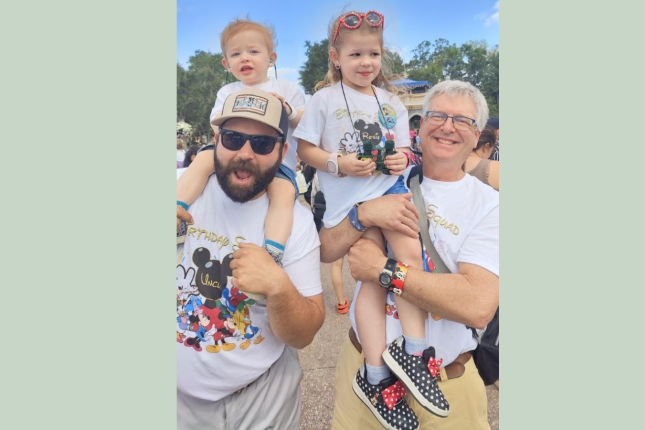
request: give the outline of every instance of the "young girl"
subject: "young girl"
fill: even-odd
[[[291,136],[292,132],[297,126],[304,107],[304,95],[295,83],[278,79],[268,79],[267,70],[275,64],[278,55],[274,52],[274,32],[271,28],[249,20],[236,19],[224,28],[220,36],[221,47],[224,57],[222,65],[240,81],[226,85],[219,90],[211,116],[211,120],[220,114],[225,100],[229,94],[251,86],[261,89],[272,94],[282,101],[289,116],[288,149],[282,166],[276,177],[282,179],[272,181],[268,188],[270,206],[265,221],[265,248],[272,256],[277,264],[281,265],[285,243],[290,234],[293,222],[293,204],[298,195],[295,173],[296,167],[296,142]],[[213,152],[202,150],[177,182],[178,204],[186,208],[200,195],[209,177],[214,171]],[[208,145],[203,149],[213,149],[215,145]],[[264,299],[253,294],[255,301]],[[218,128],[213,126],[217,134]]]
[[[327,228],[335,226],[349,214],[355,229],[365,229],[356,218],[356,204],[386,194],[407,192],[401,176],[407,166],[410,141],[407,112],[400,100],[389,91],[397,91],[386,78],[387,74],[382,68],[382,59],[386,53],[383,46],[383,16],[374,10],[366,13],[349,12],[337,18],[329,29],[329,69],[324,81],[318,83],[317,88],[324,87],[312,97],[294,135],[298,140],[298,153],[301,159],[318,169],[320,187],[324,193],[327,206],[323,221]],[[400,264],[389,269],[395,279],[383,286],[368,282],[362,283],[355,305],[356,324],[366,363],[358,370],[352,388],[383,426],[392,429],[415,429],[419,425],[416,416],[402,397],[405,390],[396,379],[400,379],[423,407],[440,416],[448,416],[448,405],[440,391],[435,377],[428,372],[429,355],[434,356],[434,348],[426,348],[425,323],[428,314],[395,294],[395,300],[404,335],[403,350],[397,350],[393,342],[386,352],[384,307],[387,289],[400,294],[407,268]],[[420,242],[394,231],[381,231],[377,228],[369,228],[364,235],[384,247],[383,235],[399,261],[413,262],[413,267],[423,268]],[[393,140],[400,151],[385,158],[384,164],[392,173],[374,175],[375,162],[359,160],[357,154],[368,139],[376,146],[386,140]],[[416,367],[422,366],[425,380],[417,378]]]

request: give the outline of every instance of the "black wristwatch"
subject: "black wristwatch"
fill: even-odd
[[[388,290],[389,290],[392,282],[393,276],[397,263],[397,261],[393,259],[388,259],[384,267],[381,271],[379,277],[379,282],[380,286]]]
[[[361,224],[359,220],[358,221],[358,216],[357,212],[358,204],[355,204],[351,209],[349,213],[349,217],[351,225],[357,230],[361,232],[365,232],[367,229],[367,227]]]

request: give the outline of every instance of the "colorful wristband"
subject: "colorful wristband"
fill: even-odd
[[[189,210],[189,205],[182,201],[178,200],[177,201],[177,205],[180,206],[186,210]]]
[[[405,278],[407,274],[409,266],[406,264],[401,262],[397,262],[389,289],[391,291],[396,295],[401,296],[404,288],[404,284]]]

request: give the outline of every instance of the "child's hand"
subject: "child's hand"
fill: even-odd
[[[338,167],[340,172],[349,176],[362,177],[369,177],[376,168],[376,165],[373,160],[361,160],[357,158],[356,154],[349,154],[343,157],[338,157]]]
[[[398,176],[402,175],[405,171],[408,163],[408,159],[404,152],[400,151],[396,153],[385,157],[384,164],[390,171],[391,176]]]
[[[179,232],[180,225],[180,221],[182,220],[186,221],[187,224],[193,224],[193,218],[191,214],[183,208],[181,206],[177,205],[177,232]]]

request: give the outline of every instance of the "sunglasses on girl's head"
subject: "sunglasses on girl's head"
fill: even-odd
[[[247,140],[249,141],[252,149],[257,155],[266,155],[272,152],[275,146],[278,141],[283,142],[285,137],[280,137],[264,135],[250,135],[230,130],[220,128],[221,143],[227,150],[237,151],[241,149],[245,144]]]
[[[375,11],[369,11],[364,14],[360,14],[355,12],[350,12],[342,16],[339,20],[339,22],[333,38],[332,46],[334,47],[337,36],[338,36],[341,24],[348,29],[352,30],[360,27],[363,18],[367,24],[373,27],[381,26],[383,29],[384,23],[384,19],[383,15]]]

